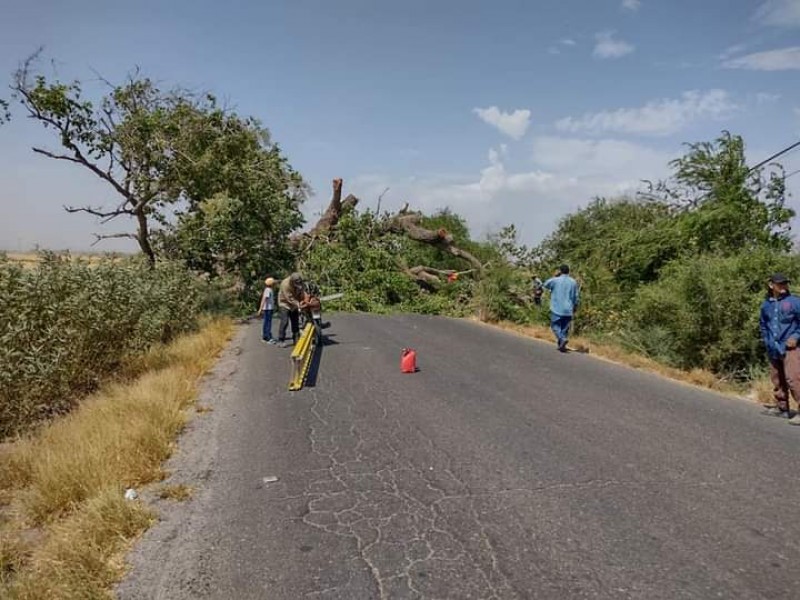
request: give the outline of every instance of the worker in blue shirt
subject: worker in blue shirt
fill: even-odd
[[[578,283],[569,274],[570,270],[568,265],[564,264],[560,266],[555,276],[549,279],[544,283],[543,287],[550,292],[551,328],[555,335],[559,352],[568,352],[567,345],[570,325],[580,301]]]
[[[796,402],[800,400],[800,351],[797,346],[800,341],[800,299],[789,292],[789,279],[780,273],[774,273],[769,280],[769,295],[761,306],[760,319],[760,332],[769,357],[770,369],[770,378],[773,386],[775,406],[767,407],[765,414],[787,419],[793,425],[800,425],[800,414],[791,416],[789,410],[789,395],[790,391]]]

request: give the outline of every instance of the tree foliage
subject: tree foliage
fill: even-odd
[[[302,178],[288,164],[277,145],[271,143],[268,132],[254,119],[241,117],[220,107],[215,97],[209,94],[197,94],[177,88],[163,90],[152,80],[134,73],[121,85],[108,84],[108,92],[98,101],[84,100],[84,85],[79,81],[64,83],[33,72],[33,56],[15,74],[12,86],[16,98],[30,117],[55,133],[63,151],[35,147],[34,152],[50,158],[72,162],[86,169],[107,183],[117,196],[111,207],[67,207],[68,212],[84,212],[109,221],[124,215],[135,220],[136,233],[122,232],[97,237],[129,237],[134,239],[153,265],[156,259],[151,230],[154,224],[167,225],[174,214],[203,214],[203,203],[221,193],[248,205],[267,195],[271,198],[270,209],[258,217],[276,227],[276,236],[301,223],[299,204],[305,199]]]
[[[672,161],[673,178],[659,184],[641,198],[598,199],[562,220],[556,230],[534,253],[545,271],[562,262],[569,262],[582,285],[583,299],[577,326],[587,331],[615,333],[635,348],[682,367],[704,367],[718,371],[740,373],[764,360],[754,325],[766,278],[771,270],[796,271],[796,259],[791,253],[790,220],[795,213],[785,206],[785,179],[781,165],[750,167],[745,162],[743,138],[724,132],[717,140],[689,145],[687,155]]]
[[[766,247],[785,252],[791,248],[790,221],[794,214],[793,210],[785,206],[786,194],[784,171],[780,165],[770,165],[769,169],[748,167],[745,157],[745,144],[741,137],[724,132],[715,142],[702,142],[689,145],[689,153],[671,162],[675,172],[672,181],[663,183],[657,187],[656,196],[679,212],[680,235],[688,251],[694,253],[717,252],[727,254],[750,249]]]

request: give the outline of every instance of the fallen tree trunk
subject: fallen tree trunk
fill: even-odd
[[[418,283],[427,289],[435,290],[442,282],[437,273],[437,270],[424,266],[416,266],[414,267],[404,269],[404,272]]]
[[[407,212],[407,207],[404,210],[388,220],[384,226],[385,231],[403,234],[416,241],[434,246],[457,257],[469,261],[475,271],[482,273],[484,267],[477,258],[467,251],[462,249],[455,244],[452,235],[443,229],[435,230],[429,230],[419,225],[422,215]]]

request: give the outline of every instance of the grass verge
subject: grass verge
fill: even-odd
[[[51,598],[75,599],[110,598],[110,587],[124,572],[122,557],[129,544],[151,524],[155,516],[140,502],[123,499],[124,488],[140,486],[163,479],[162,462],[171,455],[175,439],[188,418],[186,409],[194,402],[199,382],[233,334],[234,326],[229,320],[208,321],[199,333],[180,338],[170,345],[153,350],[128,368],[141,376],[130,382],[112,384],[85,400],[77,410],[31,436],[5,446],[0,452],[0,537],[0,598],[29,600]]]

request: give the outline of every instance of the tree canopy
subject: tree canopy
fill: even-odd
[[[179,88],[163,90],[152,80],[135,72],[119,85],[106,82],[107,92],[96,101],[84,99],[84,85],[79,81],[64,83],[57,79],[51,81],[33,69],[36,59],[33,55],[13,76],[12,91],[27,115],[54,133],[62,150],[34,147],[34,152],[50,158],[75,163],[106,182],[117,198],[102,206],[65,207],[68,212],[81,212],[96,216],[106,222],[125,215],[136,222],[135,232],[125,231],[97,236],[98,240],[113,237],[133,237],[152,264],[157,260],[152,241],[152,226],[168,227],[174,217],[201,219],[208,211],[205,203],[222,194],[248,207],[269,197],[269,211],[262,211],[265,227],[276,230],[275,235],[283,234],[302,223],[299,207],[305,196],[305,187],[299,174],[291,168],[278,146],[270,141],[268,131],[255,119],[242,117],[221,107],[213,95],[193,93]]]

